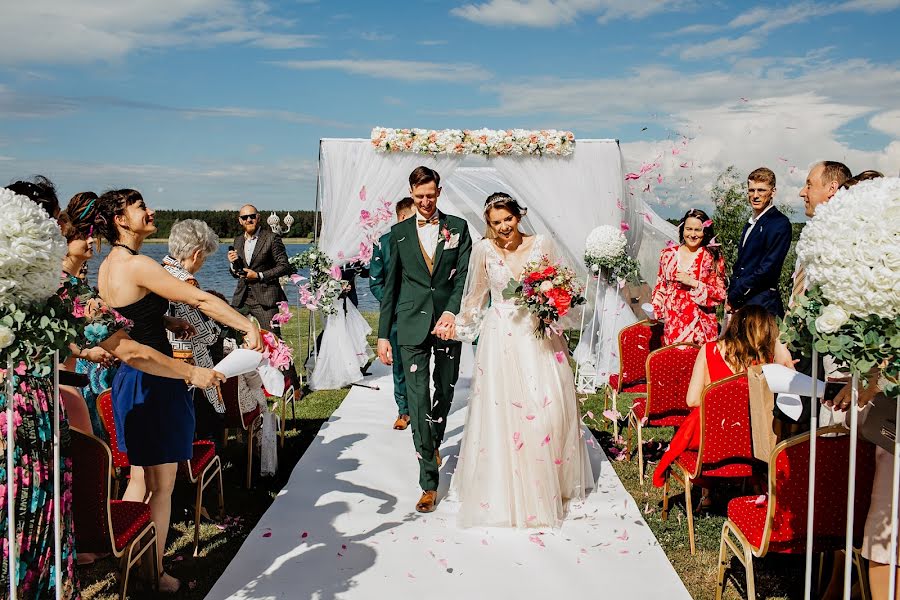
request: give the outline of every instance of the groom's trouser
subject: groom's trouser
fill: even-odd
[[[404,365],[397,340],[397,326],[396,323],[392,326],[389,339],[392,350],[393,357],[392,370],[395,401],[398,407],[398,415],[409,415],[409,411],[407,399],[406,380]]]
[[[423,491],[438,490],[439,473],[435,453],[443,440],[447,418],[452,403],[453,393],[459,374],[460,342],[441,340],[430,334],[423,343],[415,346],[400,345],[400,354],[406,374],[406,386],[414,445],[418,456],[420,471],[420,486]],[[429,365],[432,352],[435,358],[435,365],[433,377],[435,388],[434,399],[431,398],[429,382]]]

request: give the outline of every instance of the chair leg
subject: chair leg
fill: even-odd
[[[615,418],[613,422],[613,433],[614,439],[618,438],[619,434],[619,427],[618,418]],[[617,405],[617,399],[618,393],[614,390],[612,398],[612,409],[614,413],[618,414]]]
[[[639,478],[639,482],[642,488],[644,484],[644,462],[643,449],[642,430],[642,426],[640,422],[637,422],[636,428],[637,434],[637,445]]]
[[[118,475],[114,473],[113,481],[112,499],[118,499],[119,497],[120,479]]]
[[[719,561],[717,579],[716,600],[722,600],[724,590],[726,569],[728,554],[728,546],[726,542],[726,537],[728,534],[728,527],[727,522],[723,526],[720,544]]]
[[[864,566],[861,554],[859,550],[855,549],[853,551],[855,565],[858,573],[860,590],[861,600],[869,600],[871,596],[870,584],[868,576],[868,570]]]
[[[696,553],[694,531],[694,521],[692,501],[691,493],[692,489],[691,482],[689,476],[685,475],[684,483],[685,491],[685,508],[687,515],[687,522],[690,546],[691,555],[695,555]]]
[[[280,402],[281,406],[280,417],[281,420],[280,425],[280,433],[279,431],[280,439],[280,446],[283,450],[284,446],[285,438],[286,409],[286,402],[285,395],[282,395]]]
[[[663,503],[661,515],[661,519],[666,522],[668,518],[669,506],[669,474],[668,470],[665,476],[664,483],[662,492],[663,496]]]
[[[198,554],[200,537],[200,518],[202,506],[203,490],[203,484],[202,473],[196,484],[196,492],[194,518],[195,527],[194,528],[194,547],[193,556],[197,558]]]
[[[749,548],[744,548],[744,563],[746,575],[747,589],[747,600],[756,600],[755,591],[755,582],[753,560],[753,556]]]
[[[227,447],[228,443],[229,435],[229,428],[224,428],[223,431],[223,435],[224,437],[222,445],[223,448]]]
[[[220,463],[218,470],[217,477],[218,475],[218,484],[219,518],[221,519],[225,517],[224,494],[223,477],[221,465]]]
[[[159,594],[159,581],[161,574],[159,571],[159,560],[157,542],[157,537],[158,533],[154,523],[153,530],[153,534],[150,539],[151,548],[150,549],[152,564],[151,569],[152,577],[152,588],[155,593]]]

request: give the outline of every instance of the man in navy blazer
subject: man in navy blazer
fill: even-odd
[[[784,307],[778,287],[783,264],[791,243],[792,231],[790,220],[773,205],[776,179],[772,170],[762,167],[752,171],[748,177],[748,197],[753,213],[743,229],[728,291],[728,310],[732,311],[746,305],[761,305],[774,315],[780,317],[784,315]]]

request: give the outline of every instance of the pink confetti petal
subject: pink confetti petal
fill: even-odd
[[[767,499],[766,495],[760,495],[755,499],[754,504],[759,507],[764,506],[766,503]]]
[[[556,361],[560,364],[563,364],[565,360],[565,353],[562,351],[557,351],[555,354]]]
[[[624,221],[620,222],[620,227],[621,231],[626,232],[630,230],[630,226]]]
[[[484,546],[488,546],[489,544],[488,540],[487,539],[483,539],[482,538],[481,543]]]
[[[618,210],[623,211],[625,211],[625,207],[621,201],[620,199],[617,199],[616,203]]]
[[[544,542],[542,540],[539,535],[534,534],[529,536],[529,541],[534,544],[542,548],[546,547],[545,546]]]
[[[363,185],[360,190],[359,193],[359,197],[360,201],[366,201],[367,197],[367,192],[366,187],[367,186]]]
[[[526,420],[531,421],[532,421],[537,417],[534,415],[526,415]]]
[[[264,538],[268,538],[272,537],[272,532],[270,531],[268,531],[262,534],[263,539]]]
[[[301,539],[303,539],[307,538],[309,534],[307,531],[303,531],[301,534]]]
[[[549,445],[551,437],[550,434],[547,434],[543,441],[542,440],[541,446]]]
[[[705,228],[709,227],[713,225],[713,223],[712,219],[707,219],[709,220],[704,221],[702,225]]]
[[[628,530],[623,530],[622,534],[615,539],[617,539],[621,541],[627,541],[629,538],[627,531]]]

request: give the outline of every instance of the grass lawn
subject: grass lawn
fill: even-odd
[[[203,599],[236,553],[243,541],[286,483],[295,465],[317,434],[318,430],[345,398],[349,389],[311,392],[297,406],[296,420],[288,420],[289,429],[284,448],[280,451],[278,475],[261,479],[256,465],[253,490],[244,489],[245,445],[233,439],[221,452],[224,469],[226,518],[218,523],[204,522],[201,528],[201,546],[198,558],[192,555],[193,526],[192,489],[179,484],[173,497],[173,524],[169,534],[165,563],[167,572],[181,579],[185,586],[177,598]],[[640,487],[636,459],[612,463],[627,490],[643,509],[645,519],[692,596],[697,599],[714,599],[720,534],[727,498],[741,494],[740,488],[727,488],[718,496],[713,510],[695,518],[698,552],[691,557],[682,501],[673,502],[667,523],[660,519],[661,490],[653,487],[648,479]],[[803,558],[773,555],[755,562],[757,597],[775,599],[803,597]],[[78,569],[85,600],[113,600],[117,592],[115,565],[111,558]],[[603,400],[601,393],[585,399],[582,410],[596,415],[600,420],[585,419],[598,440],[604,447],[611,443],[610,425],[601,417]],[[284,338],[295,347],[295,357],[306,357],[307,312],[303,311],[284,327]],[[745,597],[743,568],[734,560],[735,568],[725,596],[729,600]],[[668,440],[673,430],[648,428],[644,439]],[[151,597],[132,583],[131,598]],[[621,396],[619,410],[625,415],[632,398]],[[208,490],[207,503],[212,510],[215,505],[214,492]],[[374,313],[364,313],[367,320],[375,327],[378,318]],[[671,485],[672,493],[684,495],[680,487]]]

